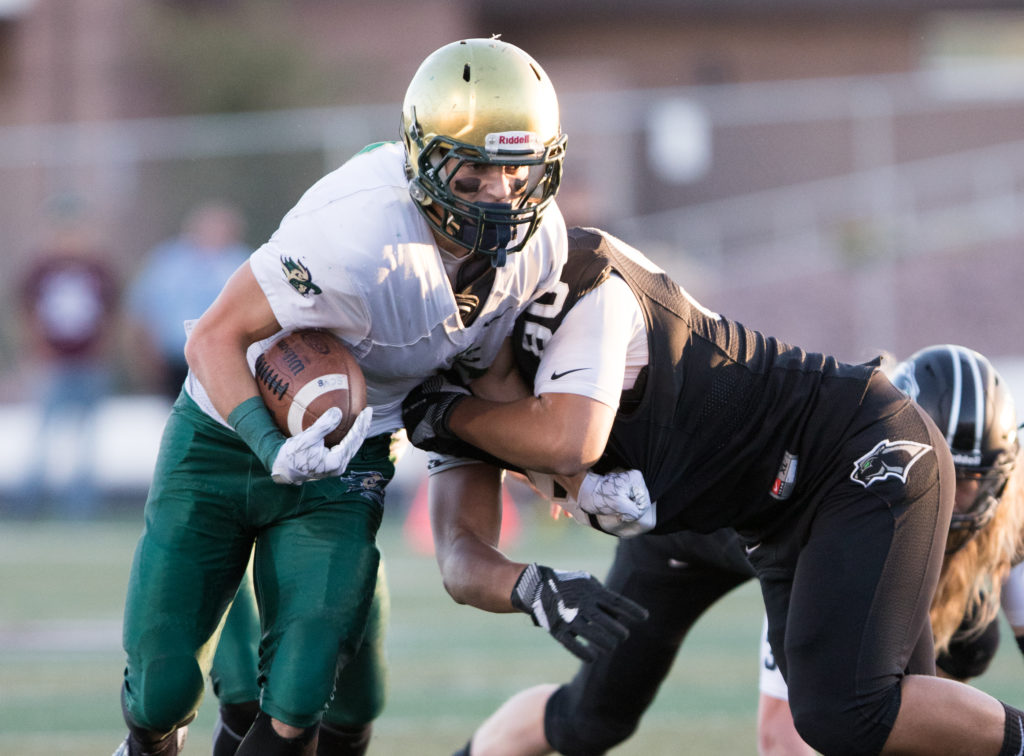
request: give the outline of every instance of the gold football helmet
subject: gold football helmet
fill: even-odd
[[[536,61],[516,46],[494,38],[461,40],[442,47],[424,60],[411,82],[403,103],[401,132],[406,147],[410,194],[432,228],[443,236],[472,251],[491,255],[494,266],[503,265],[507,253],[521,250],[536,231],[543,213],[558,191],[567,138],[561,131],[557,98],[551,82]],[[500,166],[504,173],[514,176],[515,193],[509,202],[472,202],[459,198],[452,188],[453,177],[465,166]]]

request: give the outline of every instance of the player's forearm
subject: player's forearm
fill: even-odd
[[[487,402],[471,396],[457,404],[449,417],[449,428],[458,436],[501,459],[522,468],[561,475],[572,476],[583,472],[596,462],[604,450],[614,413],[609,408],[579,396],[558,394],[531,397],[508,403]]]
[[[498,613],[507,613],[515,611],[511,603],[511,593],[519,576],[525,568],[525,564],[511,561],[497,550],[481,542],[468,538],[439,554],[438,561],[446,591],[458,603],[468,605],[486,611]]]
[[[490,465],[470,464],[437,472],[431,477],[429,486],[431,526],[437,560],[445,588],[456,602],[493,612],[512,612],[511,593],[525,564],[510,561],[499,549],[502,517],[502,482],[500,470]]]

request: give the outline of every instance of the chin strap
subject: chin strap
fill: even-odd
[[[490,257],[492,267],[498,268],[504,266],[507,260],[507,251],[504,247],[493,252],[487,252]]]

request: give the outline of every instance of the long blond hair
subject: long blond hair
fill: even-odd
[[[946,651],[954,635],[965,640],[976,636],[996,618],[999,611],[1002,585],[1011,567],[1024,553],[1024,466],[1019,452],[1015,466],[1000,497],[993,519],[956,553],[945,556],[938,585],[931,605],[930,614],[937,655]],[[964,620],[969,618],[970,624],[957,633]]]

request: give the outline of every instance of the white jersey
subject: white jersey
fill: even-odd
[[[492,287],[483,293],[474,319],[465,327],[433,233],[410,197],[404,168],[405,150],[399,143],[384,143],[359,154],[312,186],[285,217],[271,239],[252,254],[249,264],[283,330],[275,337],[250,348],[250,364],[268,342],[298,328],[315,327],[331,330],[350,346],[366,377],[368,405],[374,409],[370,435],[394,431],[402,427],[401,403],[407,393],[429,375],[454,367],[469,376],[483,371],[493,360],[518,315],[537,297],[556,285],[567,254],[566,226],[555,203],[550,204],[531,242],[496,270]],[[222,422],[197,380],[190,375],[186,390],[208,414]]]

